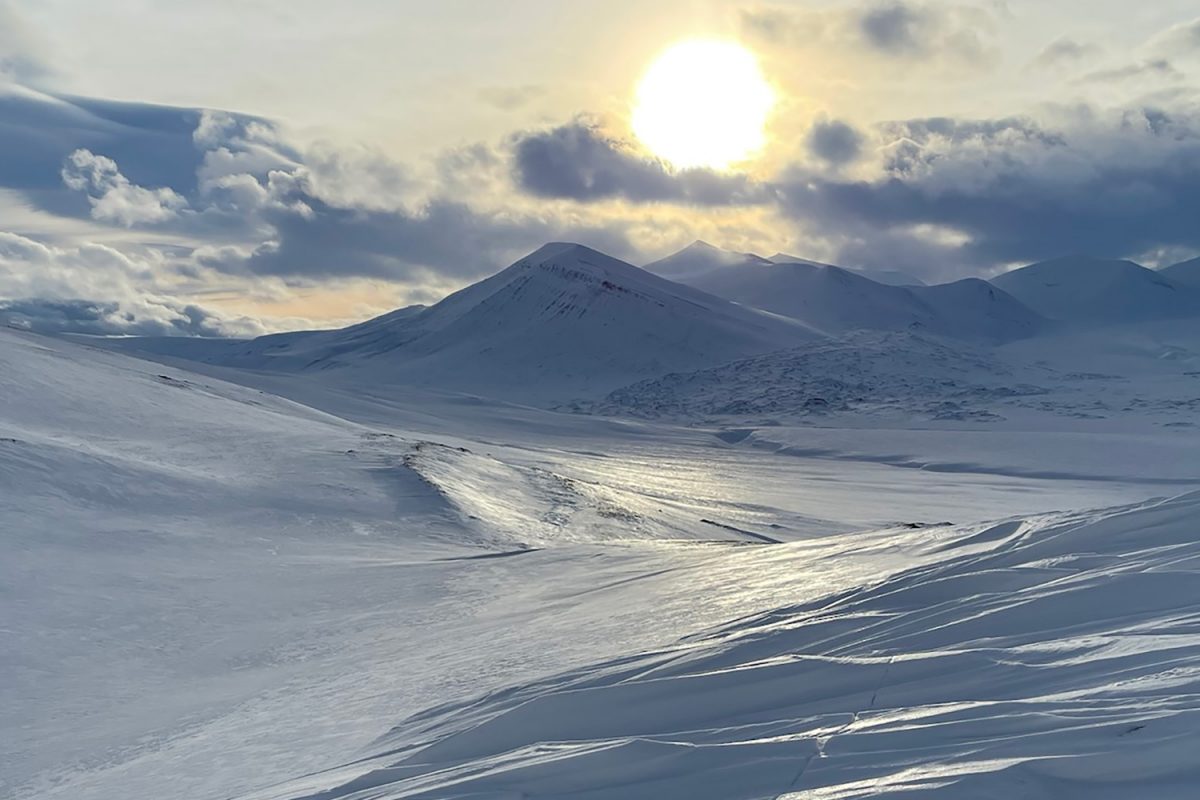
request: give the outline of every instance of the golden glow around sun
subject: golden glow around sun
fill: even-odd
[[[764,146],[766,121],[776,98],[752,53],[734,42],[711,40],[693,40],[677,44],[664,51],[647,69],[637,88],[632,120],[633,132],[650,151],[680,168],[695,167],[723,168],[752,156]]]

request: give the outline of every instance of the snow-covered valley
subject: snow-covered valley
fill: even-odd
[[[68,340],[0,329],[0,637],[0,795],[18,798],[606,798],[1193,797],[1200,778],[1193,755],[1200,746],[1200,330],[1185,293],[1171,295],[1166,313],[1102,327],[1056,317],[1064,302],[1036,302],[1012,336],[947,335],[959,298],[938,309],[932,294],[870,290],[897,313],[865,332],[825,294],[820,320],[770,314],[662,279],[590,251],[552,246],[428,309],[409,310],[342,331],[284,335],[251,341]],[[867,277],[820,284],[833,294]],[[915,312],[949,327],[911,326]]]

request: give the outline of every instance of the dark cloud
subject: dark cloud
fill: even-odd
[[[810,153],[828,164],[839,166],[856,161],[862,152],[864,137],[858,130],[846,123],[838,120],[818,120],[811,128],[806,140],[806,145]]]
[[[929,44],[931,28],[936,25],[936,18],[929,9],[915,7],[902,2],[892,2],[866,10],[859,19],[859,28],[866,42],[873,47],[890,54],[899,55],[911,55],[925,52]]]
[[[1100,52],[1101,48],[1091,43],[1082,43],[1069,37],[1064,36],[1057,39],[1046,46],[1031,62],[1031,66],[1048,69],[1064,65],[1076,64],[1094,56]]]
[[[1046,147],[1065,146],[1066,142],[1060,133],[1047,129],[1032,119],[1021,117],[1010,117],[988,120],[967,120],[944,117],[931,117],[888,122],[878,125],[880,134],[888,144],[881,149],[885,174],[895,177],[905,176],[919,170],[931,161],[965,149],[982,149],[994,153],[1005,147],[1025,146],[1031,143]]]
[[[200,336],[217,337],[226,333],[225,321],[196,305],[161,304],[154,307],[154,315],[142,315],[117,302],[103,302],[84,300],[61,300],[33,298],[17,300],[0,300],[0,324],[41,333],[72,333],[98,335],[184,336]]]
[[[1063,137],[1057,132],[1049,130],[1032,118],[1019,116],[1012,116],[993,119],[961,119],[949,117],[930,117],[884,122],[879,127],[885,137],[896,139],[907,139],[922,144],[938,141],[959,145],[971,142],[984,142],[996,144],[1033,140],[1047,144],[1064,144]]]
[[[851,242],[877,240],[883,234],[942,243],[942,258],[955,258],[968,270],[1016,261],[1031,261],[1078,250],[1116,256],[1134,256],[1159,247],[1200,247],[1200,126],[1191,118],[1144,110],[1113,119],[1083,118],[1050,133],[1022,120],[971,122],[921,120],[892,126],[907,133],[907,157],[885,165],[884,176],[872,181],[839,181],[797,172],[779,184],[785,212],[805,223]]]
[[[0,93],[0,151],[20,154],[19,158],[0,158],[0,187],[14,189],[41,209],[123,227],[154,225],[156,230],[200,243],[194,259],[202,266],[244,275],[418,279],[434,273],[457,279],[476,277],[550,239],[577,239],[619,255],[634,255],[619,227],[564,221],[545,213],[484,212],[446,196],[445,191],[463,192],[462,186],[433,187],[425,200],[410,200],[417,192],[408,169],[368,148],[314,144],[301,151],[284,142],[275,126],[260,118],[217,112],[52,96],[23,90]],[[698,197],[724,190],[701,175],[691,177],[688,190]],[[196,275],[183,253],[164,255],[178,275]],[[85,271],[86,265],[50,252],[42,260]],[[492,169],[506,166],[491,150]],[[470,164],[482,163],[474,149]]]
[[[459,202],[435,199],[416,212],[380,211],[334,206],[311,194],[300,184],[261,213],[273,232],[269,241],[243,256],[228,253],[207,265],[225,270],[284,276],[332,277],[366,276],[398,280],[417,278],[433,273],[456,279],[477,278],[549,240],[571,238],[617,255],[630,255],[631,247],[620,230],[585,226],[566,226],[542,218],[517,215],[506,217],[479,213]]]
[[[208,117],[202,110],[44,94],[30,89],[0,89],[0,172],[0,186],[20,192],[34,206],[63,216],[88,217],[94,212],[87,195],[65,185],[61,175],[65,159],[77,150],[84,150],[115,162],[123,178],[131,185],[164,188],[187,198],[199,191],[199,174],[210,149],[193,138]],[[223,115],[229,122],[228,137],[267,123],[249,116]]]
[[[903,0],[890,0],[857,12],[856,25],[861,40],[870,48],[881,54],[894,58],[933,60],[946,59],[960,63],[984,64],[991,59],[994,51],[984,40],[993,33],[995,22],[994,15],[982,6],[916,3]]]
[[[418,212],[372,211],[333,206],[313,197],[304,197],[305,212],[284,207],[268,211],[264,216],[275,232],[270,241],[255,249],[244,265],[246,270],[267,275],[303,275],[317,277],[369,276],[395,279],[419,277],[423,271],[456,278],[478,277],[517,254],[556,237],[556,225],[535,219],[504,219],[478,214],[466,205],[447,200],[433,201]],[[626,252],[630,247],[619,234],[575,229],[571,233],[611,252]]]
[[[536,196],[589,201],[618,198],[639,202],[671,202],[703,206],[751,204],[769,200],[762,187],[743,175],[726,175],[703,169],[673,171],[660,161],[641,155],[625,144],[603,134],[598,127],[583,119],[550,130],[521,134],[513,141],[513,167],[515,180],[522,189]]]
[[[986,64],[992,60],[996,49],[988,43],[995,29],[996,9],[973,5],[914,2],[907,0],[883,0],[839,9],[789,9],[768,7],[745,9],[739,13],[740,26],[746,35],[766,45],[783,48],[830,48],[839,53],[852,50],[912,66]]]

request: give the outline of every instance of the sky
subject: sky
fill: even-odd
[[[1200,254],[1200,17],[1193,1],[1055,0],[785,2],[572,0],[442,0],[439,4],[377,0],[210,0],[204,4],[147,0],[0,0],[0,316],[33,328],[110,334],[237,335],[345,324],[412,303],[430,303],[552,240],[575,240],[641,264],[701,239],[737,251],[782,252],[847,266],[905,270],[930,282],[990,274],[1038,260],[1079,252],[1162,266]],[[773,96],[760,148],[735,164],[681,168],[640,141],[632,124],[639,80],[664,50],[694,39],[734,43],[753,57]],[[722,118],[720,92],[705,110]]]

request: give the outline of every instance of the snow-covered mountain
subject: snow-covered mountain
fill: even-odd
[[[1073,256],[1037,263],[999,275],[990,281],[1047,318],[1073,323],[1110,324],[1176,318],[1200,315],[1200,291],[1172,280],[1169,274],[1148,269],[1130,261]]]
[[[850,268],[842,267],[849,271],[883,284],[898,286],[925,286],[926,282],[905,271],[889,269]],[[820,266],[834,266],[782,253],[777,253],[767,258],[770,261],[776,263],[799,263]]]
[[[1159,272],[1169,280],[1177,285],[1200,288],[1200,257],[1162,268]]]
[[[862,331],[820,344],[752,357],[711,368],[641,381],[613,392],[602,401],[578,409],[595,413],[689,421],[722,419],[776,421],[787,418],[855,414],[889,415],[910,420],[987,420],[999,418],[991,410],[999,400],[1025,394],[1040,395],[1046,390],[1022,382],[1009,367],[988,353],[908,333]]]
[[[645,264],[643,268],[652,273],[672,280],[686,283],[688,279],[698,277],[716,269],[747,264],[766,264],[768,260],[752,253],[740,253],[719,248],[701,240],[697,240],[683,249],[664,258]]]
[[[741,253],[722,249],[701,240],[697,240],[680,251],[643,266],[646,270],[670,279],[686,283],[718,268],[742,266],[761,266],[773,263],[789,263],[804,264],[816,267],[830,267],[831,265],[781,253],[766,258],[752,253]],[[904,286],[917,286],[924,285],[923,281],[902,271],[853,268],[840,268],[847,271],[887,285]]]
[[[487,279],[466,288],[432,306],[404,309],[343,330],[267,336],[247,342],[183,344],[160,340],[123,346],[234,367],[295,372],[337,371],[379,383],[412,383],[531,401],[558,400],[606,391],[635,379],[682,369],[693,369],[818,339],[820,333],[794,320],[745,307],[668,280],[579,244],[551,243]]]
[[[679,280],[704,291],[752,307],[791,317],[833,335],[853,330],[917,331],[971,341],[1006,341],[1032,335],[1042,329],[1044,320],[1006,293],[979,279],[967,279],[951,284],[931,287],[886,285],[839,267],[811,262],[778,262],[694,245],[664,260]],[[661,269],[662,262],[647,267]]]

